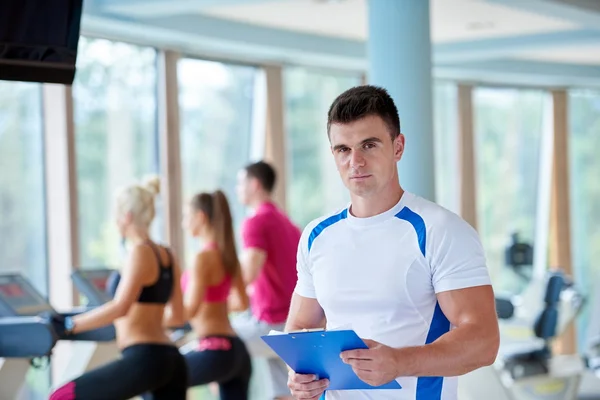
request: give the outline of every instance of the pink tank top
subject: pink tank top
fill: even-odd
[[[226,301],[229,295],[230,290],[231,286],[231,277],[228,274],[219,284],[207,287],[204,300],[206,302],[222,302]],[[189,285],[190,270],[187,270],[182,273],[180,284],[183,292],[185,293]],[[216,249],[217,247],[216,243],[210,242],[204,246],[204,250],[212,249]]]

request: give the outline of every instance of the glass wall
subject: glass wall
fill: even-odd
[[[589,296],[587,305],[578,320],[579,351],[586,352],[588,339],[600,336],[600,160],[597,153],[600,148],[600,92],[578,90],[570,93],[569,100],[569,113],[570,133],[569,142],[571,198],[571,238],[572,260],[577,285]]]
[[[26,277],[44,296],[48,296],[48,279],[46,235],[44,160],[44,141],[42,115],[42,92],[39,84],[0,81],[0,252],[2,259],[0,266],[0,273],[19,273]],[[27,375],[26,384],[20,395],[24,398],[35,400],[45,398],[49,385],[49,376],[47,368],[39,370],[32,368]]]
[[[460,182],[458,144],[458,112],[457,85],[452,82],[436,82],[434,86],[434,118],[435,174],[436,202],[455,213],[459,213],[459,186]]]
[[[73,85],[79,236],[81,268],[118,267],[122,252],[112,213],[114,194],[118,188],[159,172],[157,51],[153,48],[84,37],[80,38],[76,77]],[[478,228],[496,291],[521,292],[528,279],[515,273],[505,262],[504,254],[513,234],[534,245],[540,152],[547,91],[478,87],[473,92]],[[237,229],[246,212],[235,195],[236,174],[251,158],[254,97],[257,73],[256,67],[185,58],[178,62],[182,196],[185,203],[196,192],[222,189],[229,199]],[[0,253],[3,258],[0,273],[19,272],[26,276],[42,294],[48,295],[42,96],[40,84],[0,81]],[[284,67],[283,81],[287,152],[287,208],[292,219],[302,228],[311,220],[346,205],[350,198],[337,172],[326,133],[327,112],[333,99],[346,89],[361,84],[361,75],[299,67]],[[576,282],[590,298],[578,322],[578,348],[584,352],[589,338],[600,335],[600,163],[596,150],[600,148],[600,91],[574,90],[569,93],[571,208],[573,264]],[[456,83],[439,81],[434,84],[435,167],[437,202],[452,211],[459,212],[458,108]],[[47,370],[31,371],[28,380],[31,399],[44,395],[49,383]],[[155,239],[164,239],[162,206],[157,198],[157,216],[152,228]],[[186,264],[198,245],[186,236]]]
[[[253,67],[227,64],[217,62],[192,59],[181,59],[178,64],[182,188],[184,202],[200,191],[223,190],[229,200],[234,220],[235,226],[239,227],[246,210],[237,201],[235,189],[238,170],[245,166],[250,160],[252,132],[252,116],[254,87],[257,70]],[[186,235],[186,260],[191,261],[191,257],[197,249],[197,244]]]
[[[122,43],[81,37],[79,44],[76,78],[73,87],[76,140],[77,186],[79,213],[79,242],[82,267],[116,266],[121,260],[121,251],[119,238],[112,213],[114,194],[119,187],[143,180],[145,176],[158,173],[157,96],[157,82],[156,51],[151,48],[144,48]],[[159,205],[157,218],[153,225],[155,239],[160,239],[162,231]]]
[[[514,273],[504,262],[504,253],[506,246],[510,244],[511,235],[518,232],[519,238],[533,244],[535,228],[538,183],[539,158],[544,116],[544,102],[547,92],[510,89],[477,88],[474,93],[475,145],[477,176],[477,186],[478,228],[486,253],[491,274],[496,290],[518,293],[526,286],[527,280]]]
[[[2,259],[0,266],[0,274],[11,271],[21,273],[32,282],[37,289],[45,295],[48,293],[47,282],[45,207],[43,136],[41,86],[37,84],[0,81],[0,239],[0,252]]]
[[[285,115],[288,151],[287,158],[287,208],[292,219],[302,228],[313,219],[346,205],[349,200],[348,193],[339,176],[330,149],[326,127],[328,109],[335,98],[345,90],[361,83],[361,76],[318,71],[297,67],[292,67],[284,69],[284,85]]]

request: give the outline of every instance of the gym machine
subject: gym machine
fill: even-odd
[[[33,360],[45,357],[50,358],[53,349],[58,340],[66,340],[78,343],[83,342],[100,342],[113,341],[116,336],[112,325],[88,332],[62,337],[55,330],[50,319],[51,315],[73,316],[84,310],[75,310],[65,313],[58,313],[31,284],[22,275],[16,274],[0,274],[0,363],[0,399],[16,399],[23,385],[28,369],[34,364]],[[85,372],[85,367],[79,373]]]
[[[553,274],[538,278],[532,274],[533,260],[533,247],[529,244],[520,240],[516,233],[511,236],[511,241],[505,252],[505,263],[527,285],[519,294],[513,295],[496,294],[496,306],[500,324],[501,342],[501,352],[514,353],[521,351],[525,351],[530,348],[532,342],[540,341],[532,329],[544,307],[544,299],[547,294],[549,281]],[[561,274],[563,284],[556,304],[558,317],[556,324],[556,336],[560,335],[576,318],[582,310],[584,303],[584,299],[579,290],[569,278]]]
[[[515,301],[518,297],[496,298],[497,315],[500,320],[501,342],[499,354],[496,361],[493,365],[476,370],[459,378],[459,398],[473,400],[484,398],[488,400],[575,400],[577,396],[584,367],[582,359],[577,355],[553,355],[550,349],[551,341],[561,333],[580,311],[583,301],[571,283],[561,272],[551,272],[542,291],[539,287],[539,282],[532,281],[529,286],[538,286],[532,290],[528,288],[524,293],[531,297],[533,293],[542,293],[537,301],[531,300],[523,302]],[[539,298],[543,298],[543,304],[537,314],[530,318],[539,303]],[[507,333],[512,333],[521,332],[511,338]],[[522,312],[524,307],[528,308],[527,312]],[[566,315],[560,315],[566,309]],[[522,334],[525,329],[527,334]]]
[[[100,269],[81,269],[74,271],[71,275],[72,280],[78,292],[87,298],[87,307],[97,307],[111,300],[112,299],[112,295],[109,290],[111,280],[118,279],[119,271],[106,268],[102,268]]]
[[[586,365],[586,369],[583,375],[579,395],[579,400],[600,400],[600,291],[600,287],[596,286],[596,292],[591,296],[592,300],[590,307],[588,331],[588,337],[584,349],[582,349],[583,357]]]

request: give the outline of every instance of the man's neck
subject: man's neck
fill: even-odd
[[[400,200],[404,194],[404,190],[399,186],[394,187],[387,191],[379,193],[367,198],[356,196],[351,196],[351,210],[352,215],[358,218],[366,218],[381,214],[393,208]]]
[[[253,200],[251,204],[250,205],[250,209],[251,207],[252,211],[256,211],[262,204],[273,202],[270,196],[264,195],[266,196],[260,196]]]

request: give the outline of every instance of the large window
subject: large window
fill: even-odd
[[[157,141],[157,88],[156,53],[154,49],[96,39],[80,38],[77,65],[77,75],[73,86],[76,140],[77,185],[80,235],[79,240],[82,267],[115,266],[121,261],[121,249],[112,211],[115,191],[122,186],[142,180],[145,176],[157,173],[159,168]],[[160,206],[159,213],[153,225],[155,238],[160,240]]]
[[[457,88],[455,83],[439,82],[434,85],[434,122],[435,172],[436,202],[454,212],[459,213],[459,177],[458,119]]]
[[[600,92],[582,91],[572,91],[569,100],[570,141],[569,145],[570,153],[571,191],[571,218],[572,222],[571,237],[574,270],[577,285],[589,296],[587,305],[578,321],[579,351],[587,351],[587,340],[600,335],[600,160],[597,153],[600,148]]]
[[[335,74],[299,68],[287,68],[284,73],[285,111],[288,153],[288,186],[287,190],[288,208],[291,217],[302,229],[313,219],[346,205],[349,200],[349,195],[338,174],[330,148],[326,130],[327,112],[334,99],[345,90],[361,83],[360,75]]]
[[[538,171],[540,142],[542,137],[545,92],[481,88],[474,91],[475,144],[476,148],[478,228],[485,250],[495,288],[503,291],[520,292],[528,282],[516,274],[505,264],[504,253],[513,233],[517,233],[520,239],[533,244],[536,218]]]
[[[238,203],[235,190],[238,170],[244,167],[250,160],[252,125],[253,97],[256,72],[255,67],[225,64],[216,62],[193,59],[181,59],[178,64],[179,96],[180,115],[182,188],[184,203],[198,192],[220,189],[226,194],[232,210],[235,226],[239,227],[241,220],[245,214],[244,207]],[[197,250],[197,244],[186,235],[186,259],[190,260],[191,255]]]
[[[45,207],[43,137],[41,93],[41,85],[26,83],[0,82],[0,239],[0,252],[2,259],[0,266],[0,273],[12,271],[21,273],[32,282],[40,292],[47,294],[47,283]]]
[[[23,274],[44,296],[48,295],[48,278],[46,242],[44,170],[42,108],[41,87],[37,84],[0,81],[0,252],[2,258],[0,273],[15,272]],[[27,383],[21,396],[32,400],[46,398],[49,382],[49,376],[46,369],[39,370],[31,369],[27,377]]]

